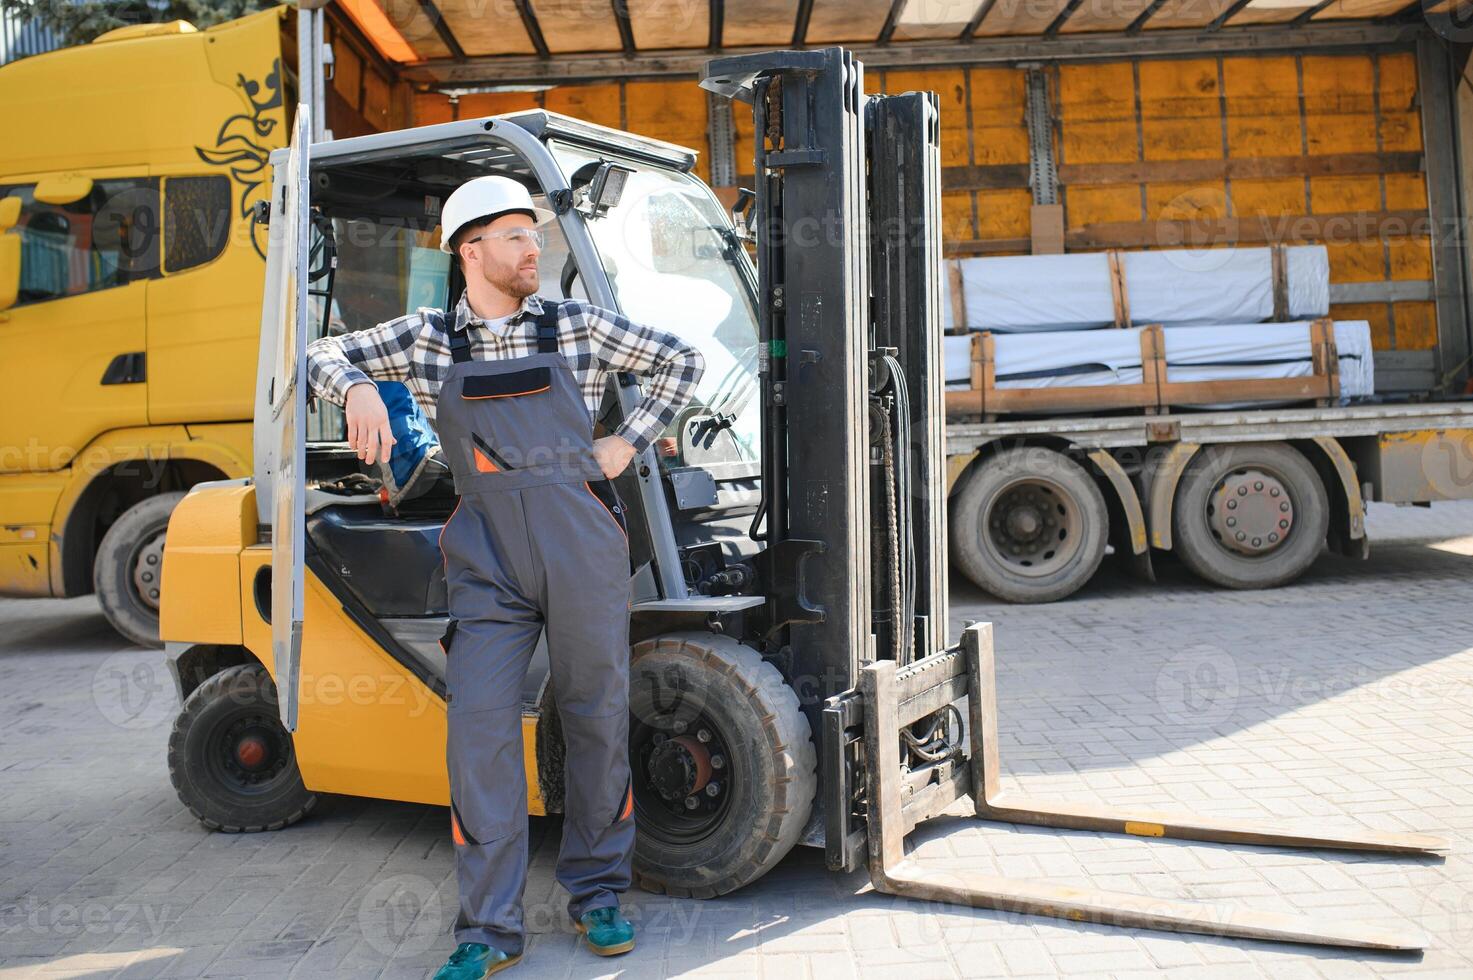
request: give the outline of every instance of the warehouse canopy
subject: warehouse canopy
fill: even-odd
[[[1100,44],[1160,49],[1163,42],[1180,44],[1186,54],[1210,32],[1214,43],[1260,48],[1268,35],[1276,46],[1293,46],[1297,34],[1325,37],[1324,27],[1379,27],[1401,20],[1421,20],[1422,2],[1404,0],[742,0],[340,0],[341,6],[386,60],[406,67],[406,76],[430,84],[489,78],[561,79],[611,77],[633,71],[642,74],[692,73],[714,53],[791,46],[841,44],[863,51],[866,64],[961,60],[964,47],[972,60],[992,54],[1001,59],[1051,58],[1065,54],[1108,56],[1113,50]],[[1345,30],[1330,33],[1347,47],[1372,38]],[[1431,18],[1454,0],[1440,0],[1427,11]]]

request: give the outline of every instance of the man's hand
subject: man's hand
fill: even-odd
[[[348,442],[362,460],[371,465],[378,461],[386,461],[395,442],[391,432],[387,409],[374,384],[361,382],[350,387],[345,400],[345,410],[348,432]]]
[[[632,444],[619,435],[610,435],[595,440],[592,444],[592,452],[606,478],[612,479],[625,469],[635,454],[635,450]]]

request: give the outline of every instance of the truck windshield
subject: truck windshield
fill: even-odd
[[[745,460],[760,459],[760,391],[758,377],[758,332],[756,310],[749,282],[749,261],[738,243],[728,237],[730,225],[719,202],[699,180],[683,173],[616,158],[615,162],[632,169],[618,206],[587,223],[621,311],[629,319],[675,334],[699,349],[707,366],[692,402],[709,412],[732,417],[730,430]],[[609,157],[564,144],[552,143],[552,151],[567,175]]]

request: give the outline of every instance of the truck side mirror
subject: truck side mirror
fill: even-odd
[[[20,197],[8,197],[0,201],[0,310],[8,309],[14,305],[18,297],[21,260],[21,244],[20,235],[12,231],[19,220],[21,201]]]
[[[38,181],[34,190],[34,197],[36,201],[57,206],[62,206],[76,202],[86,197],[91,193],[93,186],[92,178],[78,174],[59,174],[45,177]]]

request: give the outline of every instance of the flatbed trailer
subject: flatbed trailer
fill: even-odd
[[[960,567],[983,588],[1009,601],[1049,601],[1069,595],[1088,582],[1110,544],[1146,578],[1153,578],[1152,551],[1177,551],[1192,570],[1210,582],[1230,587],[1259,588],[1284,584],[1299,576],[1326,546],[1342,555],[1364,558],[1370,553],[1364,518],[1367,501],[1423,505],[1473,497],[1473,399],[1410,403],[1196,411],[949,422],[946,429],[952,555]]]

